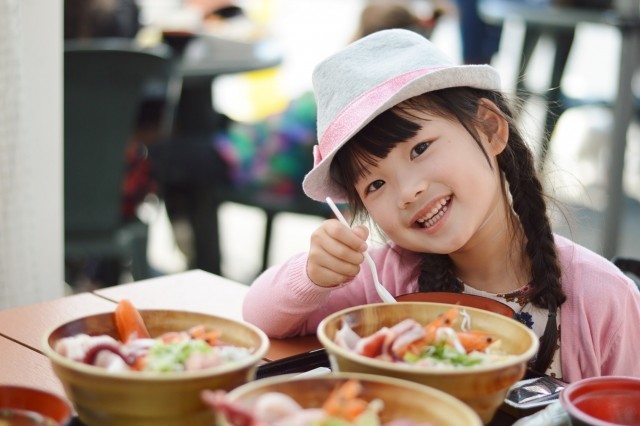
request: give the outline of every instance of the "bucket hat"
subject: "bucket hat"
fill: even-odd
[[[329,196],[337,202],[347,202],[346,194],[330,177],[329,172],[331,163],[337,151],[359,131],[381,113],[401,102],[424,93],[440,89],[465,86],[490,90],[499,90],[501,86],[499,73],[489,65],[457,65],[425,37],[411,30],[391,29],[379,31],[356,41],[319,63],[313,71],[312,81],[317,105],[317,128],[318,144],[314,146],[314,167],[303,179],[303,190],[310,198],[322,202]]]

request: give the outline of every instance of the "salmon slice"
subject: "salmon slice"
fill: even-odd
[[[140,313],[129,300],[123,299],[118,304],[115,310],[115,321],[117,330],[121,341],[125,343],[138,338],[149,338],[150,336],[145,324]]]

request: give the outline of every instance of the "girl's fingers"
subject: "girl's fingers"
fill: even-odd
[[[311,242],[308,256],[307,273],[310,279],[319,286],[333,286],[341,284],[351,279],[360,272],[360,264],[365,260],[361,249],[366,249],[366,243],[351,230],[336,220],[327,220],[311,235]]]
[[[362,241],[366,242],[366,241],[369,236],[369,232],[368,228],[362,225],[357,225],[352,228],[352,230]]]
[[[368,229],[362,225],[358,225],[353,228],[349,228],[337,220],[335,219],[326,220],[321,229],[326,232],[330,239],[338,241],[353,250],[363,252],[367,250],[366,240],[368,236]]]
[[[357,237],[353,231],[335,220],[330,220],[315,231],[311,236],[310,252],[318,256],[318,260],[328,268],[335,267],[336,261],[342,261],[338,265],[344,262],[348,264],[358,265],[364,261],[363,250],[363,244],[366,251],[366,242]],[[336,224],[330,222],[337,222],[337,228]],[[323,258],[326,261],[322,262]]]
[[[340,285],[351,280],[358,273],[350,274],[345,274],[336,272],[335,268],[328,268],[315,263],[310,259],[307,265],[307,273],[311,281],[317,285],[323,287],[332,287]],[[355,269],[360,269],[356,265]]]

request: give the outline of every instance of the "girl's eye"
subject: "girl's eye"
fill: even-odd
[[[377,191],[379,188],[383,186],[385,182],[382,180],[377,180],[368,185],[365,191],[368,194]]]
[[[431,144],[431,142],[421,142],[412,148],[411,153],[410,152],[411,159],[414,159],[419,156],[426,151]]]

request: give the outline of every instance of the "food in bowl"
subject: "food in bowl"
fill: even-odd
[[[339,426],[378,426],[481,425],[480,419],[471,409],[453,397],[437,390],[411,382],[387,377],[353,373],[339,373],[316,377],[299,377],[287,375],[264,379],[243,385],[227,394],[220,391],[203,393],[203,398],[222,415],[221,420],[224,426],[260,425],[265,426],[285,425],[290,426],[334,425]]]
[[[640,378],[627,376],[603,376],[583,379],[569,384],[560,395],[560,402],[571,418],[572,425],[608,426],[635,425],[640,424]]]
[[[366,336],[359,336],[345,321],[333,340],[339,346],[356,354],[384,361],[407,364],[419,367],[431,367],[437,369],[460,368],[471,368],[505,361],[514,356],[501,349],[501,341],[495,334],[472,329],[472,319],[465,309],[455,306],[448,309],[424,325],[410,317],[390,326],[385,326]],[[459,329],[454,328],[459,323]]]
[[[422,324],[427,324],[458,305],[426,302],[405,302],[392,304],[379,303],[348,308],[330,315],[319,324],[317,335],[329,356],[333,371],[348,372],[357,372],[389,376],[413,381],[439,389],[463,401],[476,411],[484,423],[488,423],[504,400],[510,387],[525,375],[527,363],[536,353],[539,345],[538,339],[532,331],[522,324],[506,316],[480,309],[465,307],[465,311],[469,316],[474,331],[487,334],[500,342],[501,359],[468,368],[445,368],[382,360],[359,354],[336,342],[337,336],[345,326],[352,330],[357,336],[370,336],[384,327],[391,328],[402,321],[410,319]],[[452,326],[457,333],[462,330],[459,322]]]
[[[182,424],[211,426],[215,418],[210,409],[200,400],[200,392],[205,389],[218,389],[229,390],[254,379],[258,364],[264,357],[270,344],[267,336],[254,325],[213,315],[185,311],[163,310],[136,310],[144,327],[130,332],[134,341],[146,330],[151,338],[178,331],[189,330],[196,326],[204,326],[205,330],[218,330],[220,342],[247,350],[248,355],[234,361],[207,368],[178,371],[113,371],[72,359],[57,352],[55,348],[62,339],[81,334],[92,336],[107,335],[119,341],[122,334],[113,311],[79,318],[58,326],[45,336],[43,350],[50,359],[55,373],[62,383],[68,397],[72,402],[82,422],[89,426],[142,426],[146,425],[163,426]]]
[[[158,372],[179,371],[188,371],[216,367],[241,360],[250,356],[251,352],[248,348],[225,343],[220,337],[222,333],[220,329],[209,329],[203,324],[194,325],[187,330],[166,332],[152,339],[138,311],[128,300],[123,300],[118,305],[114,313],[114,318],[118,331],[118,339],[106,334],[94,336],[82,333],[60,339],[56,343],[54,349],[57,353],[76,361],[104,368],[110,371],[154,371]]]
[[[0,426],[62,426],[66,425],[70,422],[72,414],[72,409],[70,404],[61,397],[52,393],[42,390],[34,388],[22,386],[2,385],[0,388]]]

